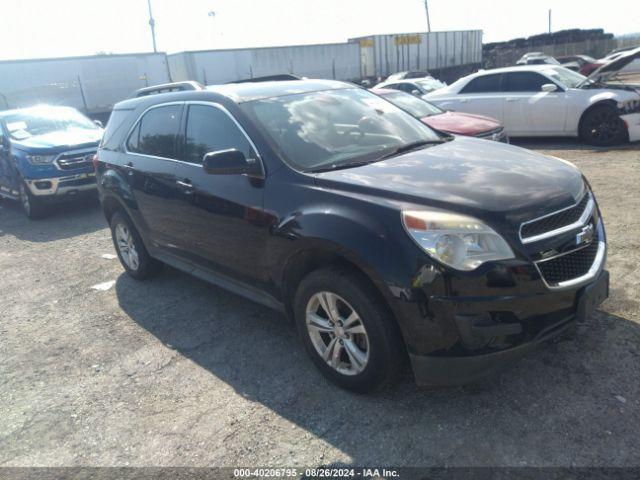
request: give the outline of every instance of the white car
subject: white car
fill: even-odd
[[[402,91],[420,97],[422,97],[429,93],[441,88],[446,87],[446,83],[443,82],[432,77],[421,78],[398,80],[388,79],[372,88],[377,89],[392,89]]]
[[[538,65],[543,64],[560,65],[560,62],[554,58],[550,56],[540,52],[534,52],[523,55],[516,63],[516,65]]]
[[[611,145],[624,142],[640,140],[640,87],[618,83],[606,83],[621,69],[640,57],[640,48],[631,51],[600,67],[588,77],[560,66],[548,65],[530,65],[481,71],[462,78],[450,85],[426,95],[425,99],[444,109],[483,115],[498,119],[505,127],[506,133],[510,136],[577,136],[594,145]]]

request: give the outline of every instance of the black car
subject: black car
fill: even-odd
[[[341,82],[304,80],[221,85],[203,90],[152,95],[120,102],[114,109],[95,162],[99,192],[119,257],[126,271],[137,280],[153,276],[165,263],[279,310],[295,321],[307,351],[323,374],[343,387],[363,393],[387,384],[396,377],[408,356],[418,384],[443,385],[471,382],[512,361],[543,340],[558,335],[586,317],[608,294],[605,233],[597,203],[586,179],[568,162],[500,143],[439,134],[389,102],[365,90]]]

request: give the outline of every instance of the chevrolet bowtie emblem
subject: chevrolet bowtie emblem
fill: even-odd
[[[582,228],[582,229],[576,236],[576,245],[588,244],[593,240],[594,234],[594,229],[592,224],[589,224]]]

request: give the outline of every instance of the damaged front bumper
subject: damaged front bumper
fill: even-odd
[[[627,128],[629,140],[631,142],[640,141],[640,112],[635,113],[623,114],[619,116],[624,122]]]
[[[557,298],[539,296],[529,297],[496,299],[488,306],[481,298],[464,302],[464,310],[474,310],[476,314],[461,314],[457,313],[463,305],[452,305],[456,327],[464,343],[471,345],[475,343],[479,345],[500,337],[520,337],[524,340],[504,349],[482,349],[477,353],[469,351],[465,354],[451,355],[421,355],[409,354],[417,385],[428,386],[449,386],[473,383],[509,366],[542,343],[575,327],[577,323],[583,323],[592,313],[609,295],[609,273],[603,268],[591,282],[573,291],[566,292]],[[492,321],[490,316],[482,314],[483,310],[489,310],[498,307],[502,314],[508,311],[515,313],[514,320],[521,312],[534,310],[533,304],[546,302],[550,304],[548,313],[531,319],[519,320],[507,323]],[[573,297],[570,306],[566,305],[567,299]]]

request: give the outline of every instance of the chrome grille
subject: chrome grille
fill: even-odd
[[[520,237],[523,243],[530,243],[561,234],[584,225],[590,217],[595,205],[591,193],[587,191],[580,201],[576,204],[567,208],[524,223],[520,226]]]
[[[55,162],[59,169],[64,170],[71,170],[82,169],[92,167],[92,158],[96,151],[86,151],[84,152],[64,153],[58,156]]]
[[[565,282],[587,275],[594,264],[596,260],[599,248],[599,238],[598,231],[596,228],[593,240],[587,245],[568,253],[559,255],[550,259],[540,261],[536,263],[541,275],[549,286],[558,286]]]

